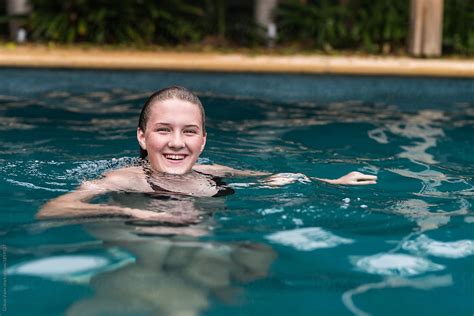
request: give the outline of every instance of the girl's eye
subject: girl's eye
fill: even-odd
[[[184,133],[187,134],[197,134],[197,131],[193,130],[185,130]]]
[[[159,128],[155,131],[160,132],[170,132],[170,129],[168,128]]]

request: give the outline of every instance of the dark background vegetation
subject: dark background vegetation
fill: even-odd
[[[253,48],[265,47],[264,31],[255,22],[253,16],[253,0],[162,0],[158,1],[148,0],[30,0],[34,11],[29,16],[21,17],[32,41],[45,43],[84,43],[121,45],[139,47],[147,47],[151,45],[169,46],[186,45],[207,45],[218,48],[248,47]],[[280,0],[279,6],[275,13],[275,18],[278,29],[277,49],[314,50],[331,53],[341,51],[355,51],[365,53],[385,53],[404,54],[409,33],[409,0]],[[443,31],[443,54],[474,55],[474,0],[445,0]],[[7,38],[6,17],[0,20],[0,33],[5,41]],[[5,12],[5,1],[0,1],[0,12]]]
[[[6,23],[6,19],[4,15],[6,14],[6,2],[0,0],[0,36],[1,36],[5,37],[8,31],[8,28]]]

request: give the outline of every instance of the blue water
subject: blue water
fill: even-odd
[[[3,258],[2,315],[300,315],[470,315],[474,313],[474,214],[473,210],[474,140],[474,83],[472,79],[224,74],[204,73],[0,69],[0,231]],[[237,192],[224,198],[192,198],[179,201],[155,201],[138,194],[116,194],[102,197],[100,202],[129,203],[160,203],[164,207],[198,210],[206,215],[202,223],[193,227],[162,227],[119,218],[37,221],[34,216],[43,203],[73,189],[83,181],[100,176],[104,171],[132,164],[138,154],[135,132],[140,107],[150,92],[171,84],[185,85],[200,94],[208,115],[208,143],[200,162],[217,163],[243,169],[303,173],[309,176],[335,178],[353,170],[378,175],[378,185],[355,187],[299,182],[279,188],[270,188],[253,178],[231,178],[226,180]]]

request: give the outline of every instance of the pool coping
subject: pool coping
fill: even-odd
[[[69,48],[25,47],[0,48],[0,67],[47,68],[98,69],[133,70],[165,70],[188,71],[231,72],[311,74],[381,75],[394,76],[421,76],[474,78],[474,59],[419,59],[407,57],[358,56],[295,55],[247,55],[239,53],[176,52],[123,50],[113,50]]]

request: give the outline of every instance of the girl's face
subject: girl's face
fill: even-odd
[[[148,119],[145,130],[137,129],[137,139],[142,149],[147,150],[150,163],[152,168],[157,171],[172,174],[183,174],[190,172],[204,148],[206,141],[206,137],[202,128],[202,118],[199,106],[186,101],[175,99],[163,100],[151,105]]]

